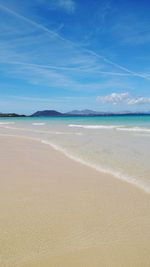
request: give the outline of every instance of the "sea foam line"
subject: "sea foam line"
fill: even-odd
[[[91,168],[101,173],[105,173],[113,176],[114,177],[129,183],[141,189],[146,193],[150,193],[150,189],[147,184],[143,182],[138,180],[134,177],[131,177],[123,174],[119,172],[117,172],[107,168],[107,169],[101,166],[91,163],[73,155],[70,153],[65,149],[49,141],[38,138],[26,136],[20,135],[4,134],[0,134],[0,136],[17,137],[23,138],[31,140],[40,142],[43,144],[48,145],[55,150],[60,152],[70,159],[71,159],[82,164]]]
[[[80,128],[91,129],[116,129],[118,127],[124,127],[121,125],[117,125],[119,126],[115,125],[89,125],[75,124],[70,124],[67,126],[72,127]]]
[[[84,134],[80,132],[73,133],[75,132],[67,132],[55,131],[51,131],[35,130],[27,128],[12,127],[8,126],[4,126],[2,125],[3,128],[12,130],[27,131],[27,132],[40,133],[55,135],[75,135],[79,136]]]
[[[15,124],[15,122],[0,122],[0,125],[4,125]]]
[[[127,175],[125,175],[119,172],[111,170],[112,169],[102,167],[102,166],[97,165],[75,156],[70,153],[64,148],[62,148],[62,147],[50,142],[46,140],[41,140],[41,143],[48,145],[55,150],[60,152],[66,156],[68,158],[80,163],[81,164],[89,167],[101,173],[109,174],[110,175],[120,180],[122,180],[131,184],[141,189],[146,193],[150,193],[150,188],[147,187],[149,186],[145,183],[136,179],[135,177],[131,177]]]
[[[121,127],[123,128],[118,127],[117,130],[122,131],[135,132],[139,132],[150,133],[150,128],[135,127],[125,128],[127,127]]]
[[[32,125],[38,126],[42,126],[46,124],[47,123],[32,123]]]
[[[135,132],[137,132],[150,133],[150,128],[134,127],[126,127],[122,125],[90,125],[70,124],[67,126],[72,127],[78,128],[91,129],[95,129],[110,130],[114,129],[120,131]]]

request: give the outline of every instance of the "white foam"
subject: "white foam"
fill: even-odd
[[[15,124],[15,122],[0,122],[0,125],[6,125]]]
[[[73,133],[71,132],[52,131],[47,131],[39,130],[35,130],[27,128],[22,128],[7,126],[3,126],[3,128],[14,130],[25,131],[34,133],[38,133],[56,135],[75,135],[80,136],[84,134],[80,132]]]
[[[46,124],[47,123],[32,123],[32,125],[38,126],[42,126]]]
[[[127,127],[121,127],[123,128],[118,127],[117,130],[121,131],[136,132],[150,133],[150,128],[135,127],[129,127],[125,128]]]
[[[114,129],[120,131],[136,132],[150,133],[150,128],[138,127],[125,127],[122,125],[90,125],[74,124],[70,124],[67,126],[72,127],[78,128],[91,129],[103,129],[101,130],[105,129],[103,130],[107,129],[105,130],[109,129],[108,130]]]
[[[107,130],[111,129],[109,130],[114,129],[116,129],[118,127],[124,127],[122,126],[121,126],[117,125],[119,126],[115,125],[86,125],[74,124],[70,124],[67,126],[72,127],[80,128],[91,129],[109,129]]]
[[[45,140],[41,140],[42,143],[50,146],[54,149],[62,153],[67,157],[86,166],[92,167],[91,168],[96,170],[96,171],[105,173],[113,176],[114,177],[127,182],[134,185],[143,190],[147,193],[150,193],[150,188],[147,184],[142,181],[138,180],[134,177],[131,177],[127,175],[125,175],[121,173],[108,168],[105,168],[102,166],[97,165],[93,163],[91,163],[73,155],[69,153],[66,149],[59,146],[55,144]]]
[[[19,135],[5,134],[0,134],[0,135],[7,136],[24,138],[41,142],[42,143],[50,146],[54,149],[62,153],[67,157],[86,166],[88,166],[96,170],[97,171],[112,175],[113,176],[117,178],[125,181],[129,183],[134,185],[143,190],[147,193],[150,193],[150,189],[149,185],[145,182],[140,180],[138,180],[134,177],[129,176],[119,172],[115,171],[112,169],[92,163],[81,158],[77,157],[70,153],[64,148],[48,141],[39,138]],[[5,127],[8,128],[10,127]]]

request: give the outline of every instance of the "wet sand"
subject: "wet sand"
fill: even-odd
[[[132,185],[105,174],[96,171],[79,163],[73,161],[50,147],[39,142],[17,137],[6,137],[0,136],[0,266],[5,267],[98,267],[150,267],[150,195]]]

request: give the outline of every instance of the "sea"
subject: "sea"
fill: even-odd
[[[150,115],[119,115],[117,116],[107,116],[87,117],[72,116],[60,117],[36,117],[14,118],[0,118],[0,134],[3,135],[23,136],[23,137],[35,139],[52,148],[59,151],[72,159],[97,170],[97,171],[107,173],[113,175],[115,178],[124,180],[129,183],[131,183],[148,193],[150,193]]]

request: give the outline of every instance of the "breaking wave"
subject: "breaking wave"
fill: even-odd
[[[74,124],[70,124],[67,126],[72,127],[80,128],[91,129],[109,129],[107,130],[111,129],[109,130],[113,129],[116,129],[118,127],[122,127],[124,126],[110,125],[86,125]]]

